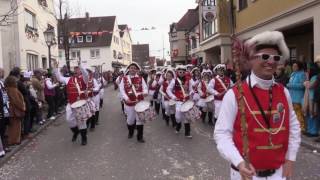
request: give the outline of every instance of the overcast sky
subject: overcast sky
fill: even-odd
[[[131,34],[133,43],[150,43],[150,55],[162,57],[163,39],[164,41],[165,53],[168,60],[168,55],[167,53],[170,49],[168,36],[169,26],[172,22],[178,21],[188,9],[195,8],[196,6],[195,0],[69,0],[69,1],[73,8],[74,13],[78,16],[83,16],[87,10],[91,16],[111,16],[116,15],[117,17],[118,24],[128,24],[130,28],[132,28]],[[144,27],[151,28],[152,26],[156,27],[156,30],[148,31],[141,31],[140,29]]]

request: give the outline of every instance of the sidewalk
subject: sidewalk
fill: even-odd
[[[0,167],[1,167],[9,160],[19,151],[25,147],[27,145],[36,137],[49,126],[58,119],[65,114],[65,110],[62,110],[61,113],[56,116],[55,120],[46,120],[45,124],[41,125],[42,126],[37,125],[33,125],[37,127],[35,127],[35,132],[30,134],[30,137],[23,140],[22,140],[20,145],[18,145],[11,149],[11,151],[6,153],[4,157],[0,159]],[[66,108],[61,108],[64,109],[65,109]]]
[[[313,141],[316,139],[318,138],[316,138],[308,137],[304,135],[302,135],[301,138],[301,145],[304,146],[313,151],[315,150],[320,153],[320,143]]]

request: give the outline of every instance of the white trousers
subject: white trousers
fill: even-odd
[[[282,175],[282,167],[278,169],[277,169],[275,173],[271,176],[270,177],[266,177],[262,178],[263,177],[258,177],[254,176],[252,180],[286,180],[286,178],[283,178]],[[239,172],[234,170],[234,169],[231,168],[231,180],[242,180],[242,178]]]
[[[125,112],[127,116],[127,124],[130,125],[134,125],[134,124],[138,125],[142,125],[145,124],[141,121],[140,121],[134,108],[136,107],[134,106],[128,106],[125,104],[124,106]]]
[[[214,100],[215,114],[216,115],[214,115],[216,119],[218,118],[221,106],[222,102],[223,101],[218,100]]]
[[[98,112],[100,109],[100,98],[99,94],[95,96],[94,95],[93,100],[96,106]]]
[[[185,123],[185,118],[184,113],[181,112],[181,107],[183,103],[184,102],[177,101],[176,104],[176,110],[175,114],[176,122],[179,123]]]

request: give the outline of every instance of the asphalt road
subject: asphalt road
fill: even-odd
[[[164,121],[160,118],[145,125],[145,136],[146,144],[137,143],[136,138],[132,139],[127,139],[127,129],[125,120],[122,114],[116,92],[111,88],[107,88],[105,96],[105,104],[100,116],[100,124],[94,132],[90,132],[88,136],[88,146],[80,146],[80,137],[76,143],[71,143],[71,132],[68,128],[63,116],[55,122],[38,136],[28,145],[9,160],[4,166],[0,168],[0,179],[17,180],[109,180],[149,180],[153,179],[166,180],[220,180],[229,179],[229,166],[227,162],[220,157],[216,149],[212,136],[213,128],[205,124],[198,122],[192,125],[192,131],[193,139],[186,139],[183,134],[175,134],[174,130],[170,127],[166,127]],[[295,165],[295,175],[294,179],[298,180],[305,179],[309,180],[314,179],[320,179],[320,155],[302,147],[300,151],[297,163]]]

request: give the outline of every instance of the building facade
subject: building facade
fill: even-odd
[[[141,66],[139,67],[144,67],[149,65],[149,59],[150,55],[149,54],[149,44],[136,44],[132,45],[132,61],[137,63]]]
[[[88,12],[84,18],[73,18],[68,20],[68,26],[70,53],[70,66],[72,67],[77,66],[77,61],[80,59],[83,65],[87,67],[96,67],[103,71],[111,70],[122,65],[128,64],[132,61],[131,46],[132,42],[128,27],[126,26],[125,28],[119,27],[115,16],[94,17],[90,17]],[[63,46],[62,45],[63,40],[60,36],[59,55],[60,66],[66,65],[66,60]]]
[[[283,0],[279,1],[259,0],[252,1],[246,0],[234,0],[233,2],[236,7],[234,14],[235,25],[234,28],[235,34],[242,39],[247,39],[258,33],[269,30],[275,30],[282,31],[284,35],[290,51],[290,60],[298,60],[307,62],[309,61],[313,61],[315,56],[320,54],[320,0]]]
[[[16,14],[13,18],[14,23],[10,25],[0,27],[0,42],[2,47],[1,49],[0,58],[1,64],[4,69],[8,70],[16,66],[20,67],[23,71],[29,70],[33,70],[37,68],[43,68],[45,69],[49,67],[48,59],[48,47],[45,40],[43,32],[49,29],[53,29],[57,35],[57,22],[54,11],[54,0],[34,0],[12,1],[17,4],[11,4],[9,0],[1,0],[0,14],[7,12],[11,7],[17,6]],[[51,59],[56,59],[58,56],[58,48],[56,44],[51,47]]]

